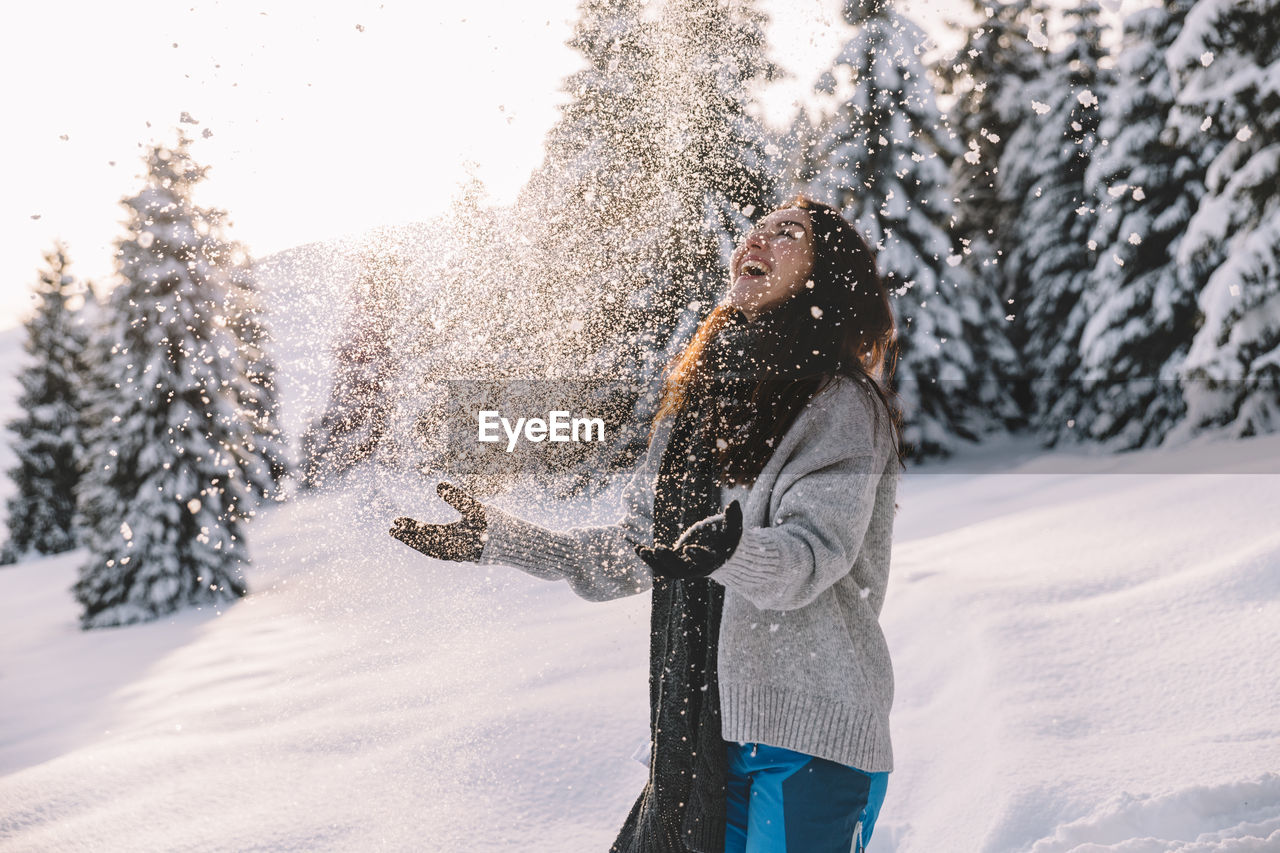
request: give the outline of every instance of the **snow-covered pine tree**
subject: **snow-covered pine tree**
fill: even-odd
[[[561,348],[551,369],[585,361],[589,371],[609,371],[610,362],[627,359],[622,353],[644,322],[629,297],[646,286],[657,259],[652,235],[665,225],[655,151],[662,107],[649,96],[658,70],[654,63],[652,24],[641,20],[644,4],[638,0],[583,0],[569,45],[581,54],[587,65],[567,78],[562,88],[568,97],[545,141],[546,156],[518,198],[517,229],[529,225],[535,233],[520,235],[530,262],[521,266],[532,290],[545,295],[558,321]]]
[[[1137,10],[1126,18],[1114,81],[1103,96],[1098,134],[1100,141],[1085,175],[1086,187],[1099,213],[1093,234],[1098,259],[1081,300],[1086,319],[1080,343],[1082,396],[1071,435],[1122,449],[1158,444],[1185,412],[1177,373],[1194,333],[1197,281],[1175,262],[1178,244],[1203,192],[1206,139],[1200,135],[1176,143],[1166,124],[1175,98],[1165,56],[1194,0],[1167,0],[1163,4]]]
[[[817,177],[820,167],[817,150],[822,136],[822,128],[803,105],[796,110],[786,131],[775,143],[786,159],[778,185],[809,187]],[[826,76],[820,85],[834,84],[834,79]],[[834,93],[824,88],[823,93],[829,95]]]
[[[642,428],[629,432],[631,451],[641,448],[661,391],[661,377],[671,357],[687,343],[698,324],[714,307],[728,284],[728,261],[738,234],[777,199],[777,176],[784,167],[783,152],[771,140],[753,96],[755,87],[781,73],[767,57],[766,18],[755,0],[663,0],[653,17],[652,61],[656,71],[644,96],[658,112],[653,149],[660,222],[645,239],[647,263],[642,264],[644,288],[632,292],[629,305],[641,319],[624,373],[637,378],[641,393],[629,422]]]
[[[253,437],[249,459],[257,469],[247,478],[260,498],[279,497],[281,482],[289,472],[287,441],[280,424],[279,400],[275,382],[276,364],[269,351],[270,341],[265,306],[260,294],[254,263],[246,249],[238,243],[228,242],[222,252],[221,262],[225,265],[227,290],[225,323],[236,338],[243,367],[235,386],[242,415],[252,425]]]
[[[122,202],[129,210],[128,234],[117,243],[119,284],[110,295],[103,334],[111,343],[109,359],[96,366],[95,396],[89,402],[85,473],[78,492],[78,508],[86,524],[87,557],[75,587],[84,629],[149,620],[187,606],[217,605],[246,593],[242,570],[247,558],[242,523],[254,488],[245,478],[253,470],[251,425],[241,417],[235,387],[238,376],[237,342],[219,320],[227,294],[224,273],[215,260],[220,241],[211,235],[208,218],[191,200],[191,189],[206,173],[189,157],[189,140],[180,132],[177,146],[155,145],[148,151],[145,187]]]
[[[352,304],[334,350],[335,365],[333,383],[325,410],[303,437],[303,485],[316,488],[336,478],[372,456],[391,423],[395,402],[389,389],[399,369],[401,354],[396,348],[397,324],[402,319],[408,262],[397,246],[376,241],[364,250]]]
[[[810,189],[815,197],[839,206],[876,248],[881,274],[895,294],[901,351],[896,378],[909,415],[904,437],[917,456],[947,454],[960,438],[971,440],[1002,426],[1002,419],[1015,416],[1012,400],[998,378],[1002,369],[1012,371],[1013,351],[1004,335],[998,301],[959,261],[958,249],[949,230],[952,205],[947,193],[950,158],[956,155],[955,144],[938,107],[920,55],[927,38],[916,25],[884,4],[851,0],[845,4],[845,20],[856,29],[821,87],[835,92],[841,103],[817,149],[819,173]]]
[[[972,19],[951,24],[966,37],[959,50],[937,62],[933,69],[942,93],[953,98],[948,121],[962,141],[963,155],[952,159],[952,183],[955,208],[954,231],[963,246],[963,264],[1005,305],[1003,262],[1012,248],[1016,208],[1002,201],[1000,163],[1013,130],[1034,116],[1024,88],[1041,74],[1045,60],[1043,48],[1035,46],[1043,36],[1028,0],[971,0]]]
[[[1179,260],[1206,281],[1197,299],[1201,321],[1181,370],[1188,415],[1167,440],[1175,441],[1200,432],[1220,432],[1234,438],[1280,430],[1280,0],[1198,0],[1166,56],[1176,79],[1177,103],[1173,120],[1180,141],[1191,142],[1205,134],[1222,144],[1206,171],[1206,191],[1179,247]]]
[[[1032,424],[1050,446],[1058,441],[1063,430],[1073,429],[1080,398],[1079,344],[1086,317],[1080,298],[1095,260],[1089,244],[1095,216],[1092,198],[1085,191],[1084,174],[1095,147],[1099,116],[1098,93],[1106,82],[1100,77],[1099,60],[1103,54],[1098,3],[1087,0],[1057,10],[1040,1],[1034,7],[1047,20],[1060,19],[1062,33],[1050,36],[1063,45],[1048,58],[1042,73],[1024,92],[1037,116],[1013,130],[999,166],[1004,178],[1001,188],[1006,203],[1016,206],[1017,216],[1005,268],[1007,306],[1015,317],[1010,334],[1029,375],[1023,389]]]
[[[80,450],[82,439],[79,413],[86,376],[85,350],[89,333],[75,303],[83,301],[88,291],[70,272],[66,248],[59,242],[45,257],[46,268],[41,271],[35,288],[36,310],[26,324],[25,350],[29,360],[17,377],[23,389],[18,401],[22,414],[6,425],[15,436],[12,446],[18,464],[8,471],[17,491],[8,499],[9,538],[4,550],[15,560],[32,554],[49,555],[75,548],[78,538],[75,528],[75,489],[80,479]]]
[[[583,363],[585,375],[608,382],[625,379],[638,394],[628,425],[644,425],[656,406],[658,378],[673,347],[683,344],[696,321],[710,310],[726,284],[726,262],[736,232],[773,199],[774,157],[749,89],[777,71],[765,56],[764,19],[753,0],[667,0],[646,4],[632,0],[584,0],[571,44],[583,54],[587,66],[565,82],[569,98],[547,140],[547,159],[523,194],[517,223],[531,223],[538,231],[523,237],[530,269],[541,271],[536,288],[553,298],[544,315],[565,335],[562,363]],[[642,443],[645,429],[627,431],[617,459],[624,463]]]
[[[659,295],[651,307],[667,318],[667,330],[673,329],[690,302],[698,302],[697,314],[707,314],[727,285],[727,265],[737,234],[775,198],[776,176],[781,164],[781,152],[772,147],[752,96],[752,86],[775,77],[780,71],[768,58],[765,31],[767,19],[754,0],[665,0],[657,16],[654,55],[659,71],[655,91],[647,94],[662,105],[657,155],[662,185],[677,218],[667,222],[660,243],[662,272],[674,291]],[[662,343],[669,335],[657,335]]]

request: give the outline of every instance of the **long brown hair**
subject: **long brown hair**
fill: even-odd
[[[905,467],[901,435],[902,417],[896,394],[888,387],[898,358],[897,329],[888,292],[877,271],[875,255],[861,235],[833,207],[800,195],[776,209],[801,209],[808,212],[812,221],[813,255],[812,283],[750,323],[750,333],[742,339],[750,351],[719,352],[723,330],[736,331],[745,318],[735,306],[718,305],[701,323],[687,346],[670,362],[665,373],[661,401],[650,432],[651,439],[659,420],[689,412],[711,420],[722,483],[753,483],[804,405],[841,374],[862,382],[874,390],[890,422],[900,466]],[[725,369],[727,365],[750,366],[750,373]]]

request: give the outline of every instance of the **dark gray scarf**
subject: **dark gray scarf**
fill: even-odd
[[[649,686],[652,754],[649,779],[610,849],[611,853],[720,853],[724,850],[727,765],[726,744],[722,741],[717,673],[718,638],[723,602],[723,587],[708,578],[655,581],[652,594]],[[699,395],[674,425],[659,466],[653,510],[655,543],[670,546],[692,524],[721,511],[721,498],[706,407],[723,404],[723,382],[716,393]],[[728,372],[747,334],[745,318],[739,312],[708,349],[716,373]]]

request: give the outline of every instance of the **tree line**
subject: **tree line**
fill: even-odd
[[[301,481],[319,487],[369,459],[422,470],[432,445],[435,463],[471,471],[483,463],[438,433],[451,412],[432,391],[434,381],[471,376],[477,401],[516,378],[556,388],[558,409],[613,412],[620,436],[603,468],[624,466],[643,448],[663,367],[720,297],[732,244],[755,217],[799,191],[835,205],[868,236],[894,295],[901,351],[893,382],[905,405],[908,450],[919,461],[1001,432],[1026,429],[1047,445],[1084,440],[1120,450],[1174,443],[1208,432],[1234,438],[1276,430],[1280,409],[1280,0],[1165,0],[1135,11],[1112,33],[1094,0],[1063,6],[1042,0],[973,0],[958,51],[940,58],[917,23],[882,0],[847,0],[841,10],[849,39],[785,131],[764,124],[755,94],[782,72],[768,59],[767,21],[753,0],[583,0],[570,43],[585,65],[564,81],[565,101],[545,143],[546,156],[509,208],[488,206],[474,181],[439,225],[446,238],[423,281],[414,248],[385,240],[367,258],[335,349],[336,370],[327,405],[302,437]],[[121,285],[85,318],[65,308],[74,290],[61,250],[50,255],[28,348],[40,363],[24,374],[23,419],[16,424],[19,494],[10,505],[10,554],[51,553],[84,541],[91,555],[77,587],[88,626],[150,617],[184,602],[216,602],[243,592],[241,522],[275,487],[287,467],[251,261],[219,230],[224,213],[195,207],[188,189],[204,172],[191,164],[183,142],[150,152],[148,188],[129,200],[130,232],[119,244]],[[499,481],[529,470],[507,458],[491,473]]]

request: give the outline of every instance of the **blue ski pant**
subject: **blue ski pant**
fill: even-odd
[[[885,795],[888,773],[867,773],[850,766],[798,752],[757,743],[739,743],[727,742],[729,761],[727,811],[726,853],[849,853],[866,849]]]

